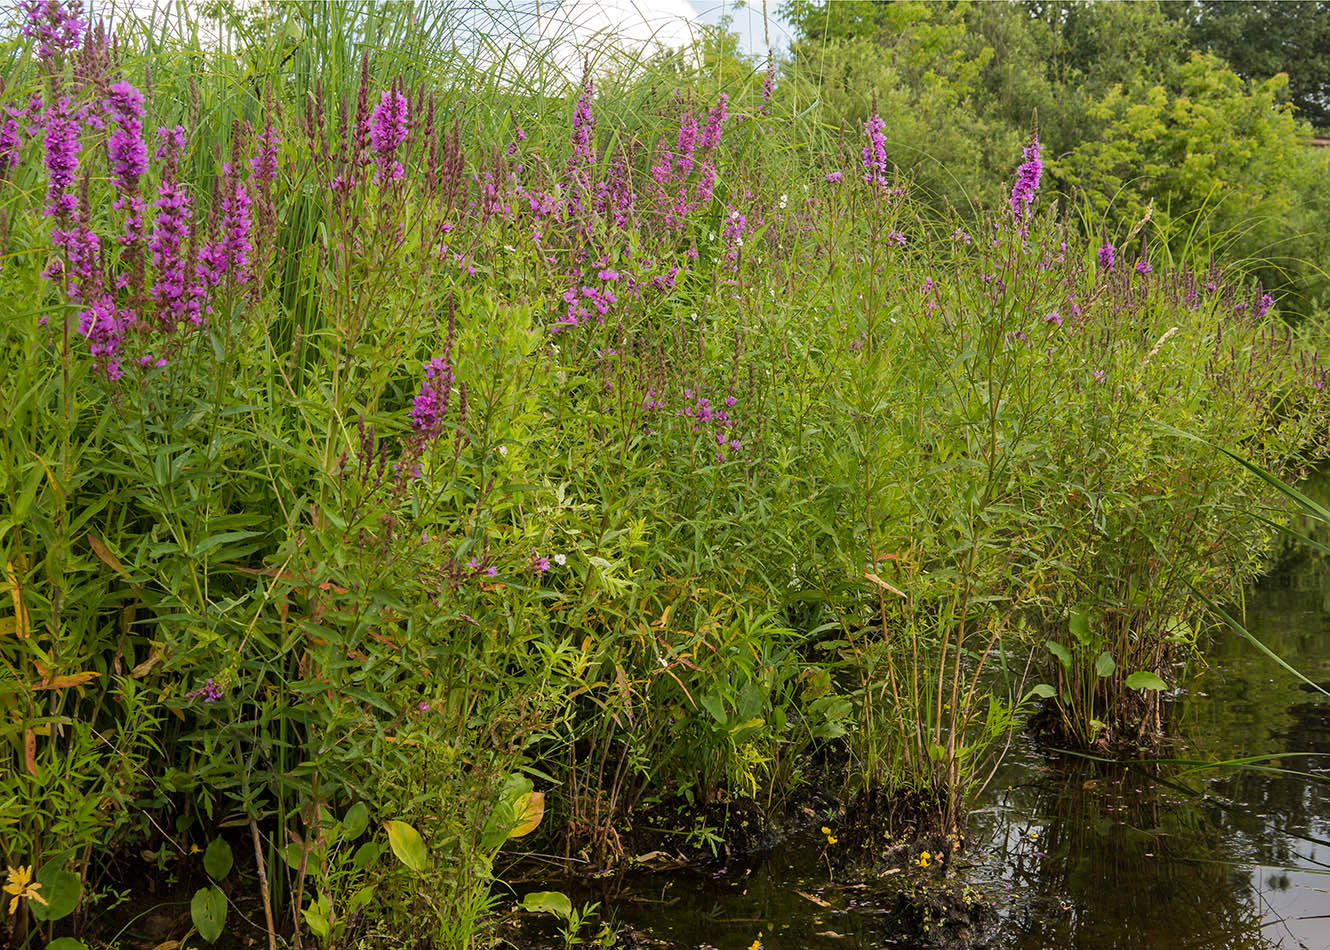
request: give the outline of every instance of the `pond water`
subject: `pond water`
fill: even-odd
[[[1221,632],[1206,652],[1208,667],[1195,670],[1173,706],[1170,758],[1211,762],[1277,754],[1254,768],[1192,768],[1181,764],[1112,765],[1071,757],[1050,757],[1024,737],[1018,737],[969,821],[970,843],[953,870],[986,898],[995,912],[970,943],[997,948],[1330,948],[1330,701],[1236,635]],[[826,844],[814,822],[770,851],[728,866],[636,873],[616,882],[570,889],[575,901],[599,900],[601,917],[631,931],[636,946],[741,950],[760,938],[763,948],[860,948],[919,945],[918,936],[903,934],[884,887],[838,884],[824,858]],[[1330,685],[1330,565],[1313,555],[1279,571],[1251,591],[1246,605],[1249,629],[1312,680]],[[548,921],[530,920],[523,929],[530,946],[555,945]]]

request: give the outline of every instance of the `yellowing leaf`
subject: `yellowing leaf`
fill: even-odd
[[[76,686],[81,686],[100,675],[97,671],[85,671],[79,673],[63,675],[44,679],[35,684],[34,688],[55,690],[64,689]]]
[[[412,826],[405,822],[397,820],[388,820],[384,825],[388,835],[390,847],[397,858],[408,868],[421,874],[427,868],[428,860],[426,848],[421,836]]]
[[[95,555],[118,574],[127,575],[126,570],[115,556],[109,549],[96,535],[89,533],[87,539]]]
[[[543,817],[544,809],[544,793],[535,791],[521,795],[514,804],[514,813],[517,819],[517,823],[507,837],[511,838],[522,837],[532,832],[540,823]]]

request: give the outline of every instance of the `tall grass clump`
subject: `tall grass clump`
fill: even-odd
[[[1324,371],[1298,362],[1265,302],[1219,268],[1195,276],[1083,238],[1039,200],[1039,142],[1028,147],[1009,200],[977,227],[924,212],[884,157],[881,116],[840,140],[783,105],[773,71],[720,87],[664,61],[586,73],[568,95],[448,77],[425,24],[356,5],[291,6],[295,44],[260,33],[232,55],[143,29],[116,43],[58,0],[23,4],[0,102],[0,302],[4,315],[0,544],[8,611],[0,620],[5,835],[0,843],[16,895],[9,931],[20,946],[63,934],[102,940],[127,881],[144,869],[185,882],[200,936],[257,931],[332,944],[473,946],[494,919],[493,862],[527,834],[599,868],[622,860],[645,815],[671,807],[776,818],[815,762],[849,762],[834,779],[863,813],[889,814],[892,831],[962,835],[965,810],[1021,716],[1042,696],[1064,737],[1107,747],[1149,733],[1203,612],[1259,569],[1268,525],[1245,514],[1271,490],[1160,430],[1159,421],[1235,444],[1273,470],[1291,474],[1324,449]],[[401,62],[373,44],[382,34],[420,53]]]

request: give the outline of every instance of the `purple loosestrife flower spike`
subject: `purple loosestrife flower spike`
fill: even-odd
[[[720,143],[724,124],[728,117],[728,94],[722,93],[719,97],[716,105],[709,111],[707,120],[699,144],[702,149],[707,150],[715,149]]]
[[[1040,157],[1041,145],[1036,135],[1031,144],[1023,149],[1024,163],[1019,167],[1016,180],[1011,193],[1011,205],[1013,213],[1018,220],[1024,221],[1028,216],[1029,206],[1033,201],[1041,179],[1043,166]]]
[[[77,4],[71,3],[67,5],[63,0],[20,0],[19,8],[26,15],[26,21],[22,29],[22,36],[37,39],[39,43],[39,58],[45,63],[57,56],[78,48],[85,30],[85,24],[80,15]]]
[[[275,179],[277,171],[277,154],[281,141],[280,132],[275,129],[270,120],[265,125],[264,131],[259,134],[257,154],[251,159],[250,166],[255,180],[261,182],[270,182]]]
[[[67,190],[74,182],[80,162],[79,124],[68,96],[60,96],[43,115],[45,126],[45,159],[48,176],[48,186],[45,215],[63,220],[71,217],[77,207],[77,196]]]
[[[377,158],[378,164],[377,180],[383,182],[400,180],[405,172],[395,157],[396,150],[406,139],[408,128],[408,103],[406,97],[395,87],[383,92],[371,115],[369,135],[370,145]]]
[[[1112,244],[1106,241],[1099,249],[1097,253],[1097,258],[1101,268],[1111,272],[1115,271],[1115,249]]]
[[[107,146],[113,175],[117,178],[117,186],[122,192],[131,193],[137,192],[138,182],[147,169],[147,149],[142,137],[142,125],[144,97],[140,91],[129,83],[121,81],[113,84],[103,104],[103,108],[117,127],[110,135]]]
[[[868,139],[862,150],[863,165],[865,169],[864,180],[867,184],[882,186],[886,184],[886,156],[884,130],[885,124],[881,117],[875,113],[865,123],[865,133]]]
[[[19,124],[16,118],[9,118],[0,124],[0,177],[9,169],[16,167],[19,163],[19,153],[22,143]]]
[[[418,443],[423,446],[437,439],[443,431],[444,422],[453,386],[453,369],[444,357],[437,357],[425,365],[424,379],[409,414]]]
[[[120,360],[121,345],[126,324],[132,322],[132,317],[123,322],[110,295],[102,294],[92,301],[91,306],[80,314],[78,330],[89,342],[89,351],[94,360],[93,367],[103,372],[110,381],[118,380],[124,375]]]

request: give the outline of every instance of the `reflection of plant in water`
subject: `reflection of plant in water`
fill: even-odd
[[[1015,829],[996,845],[1017,889],[1029,888],[1021,899],[1020,928],[1030,946],[1133,946],[1208,947],[1269,947],[1261,929],[1261,915],[1251,899],[1249,873],[1233,866],[1226,832],[1195,777],[1183,781],[1169,776],[1179,769],[1145,764],[1107,767],[1095,762],[1062,762],[1056,775],[1033,788],[1033,798],[1019,802],[1019,811],[1044,816],[1043,827],[1022,832]]]

